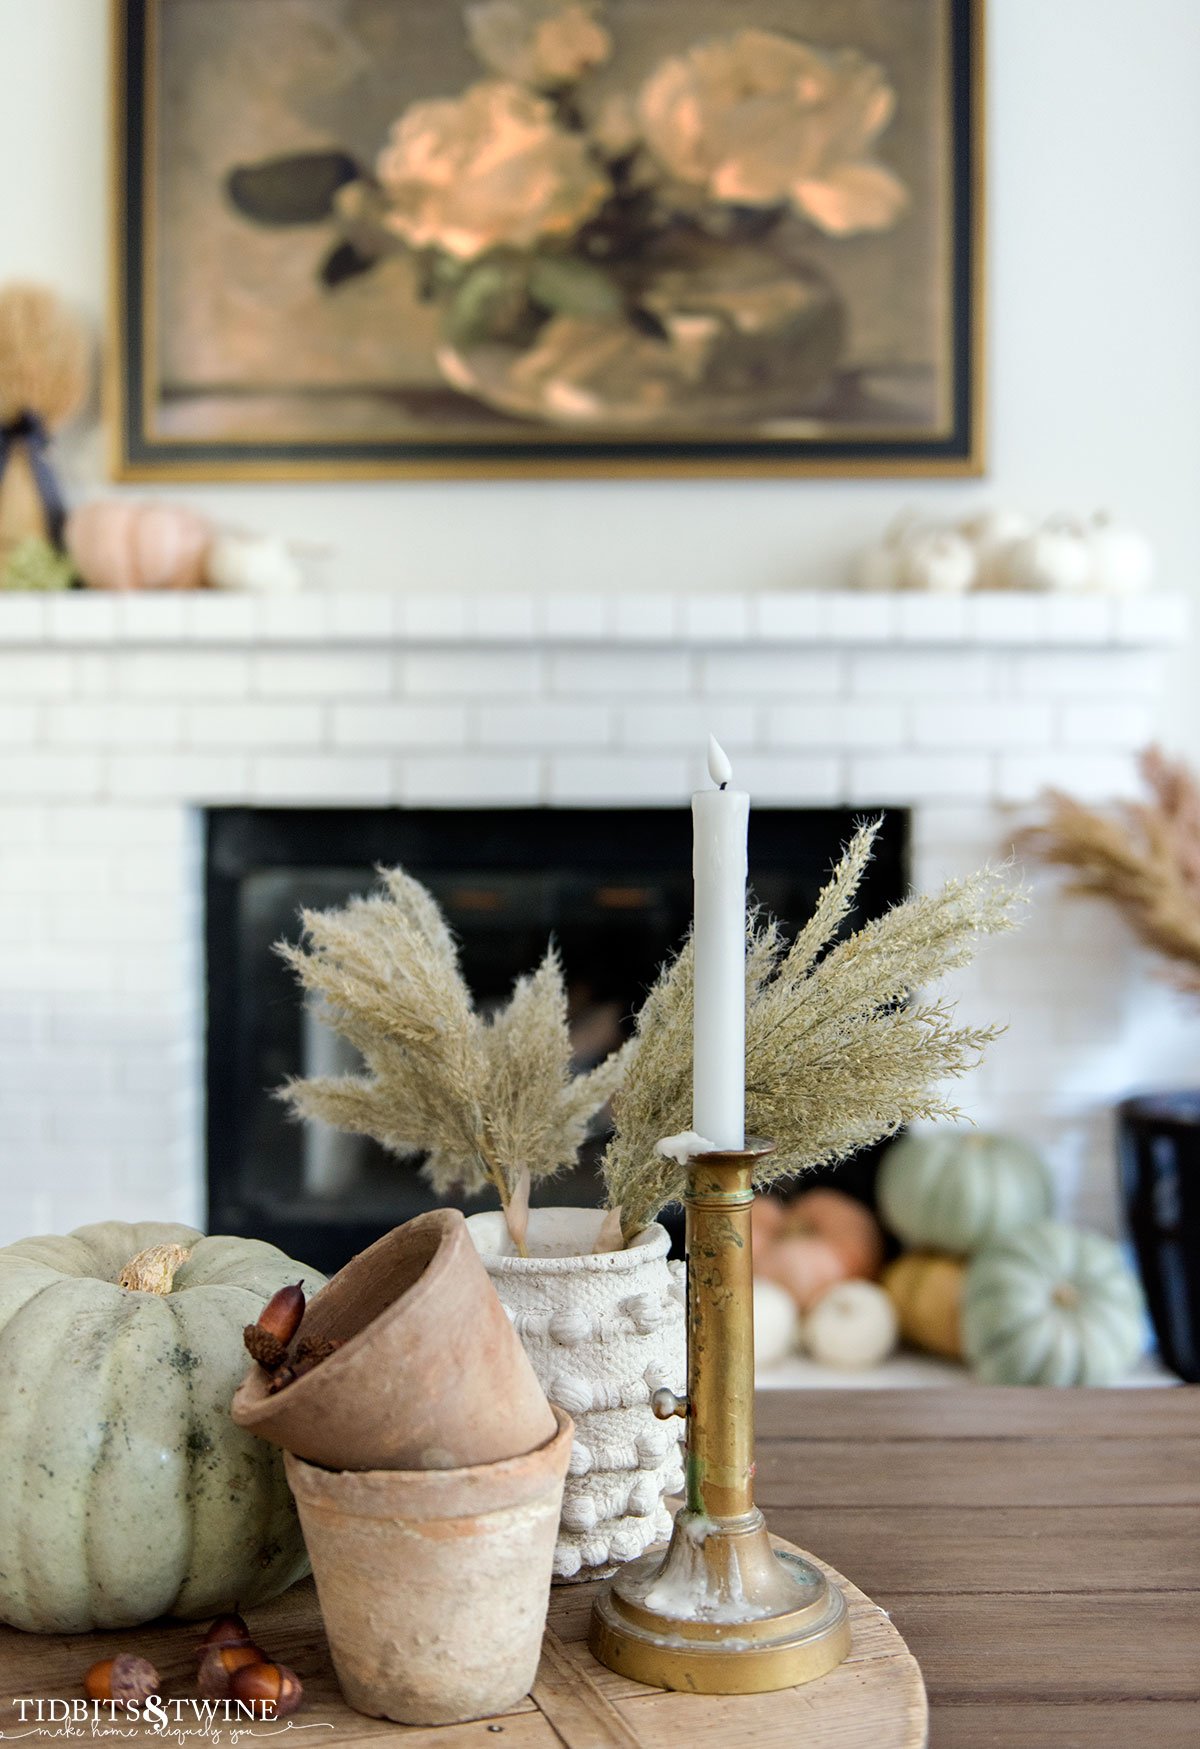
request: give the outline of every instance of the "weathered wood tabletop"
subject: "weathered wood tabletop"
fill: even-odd
[[[1011,1390],[769,1393],[758,1398],[758,1498],[775,1533],[821,1556],[888,1611],[920,1662],[930,1701],[933,1748],[1195,1749],[1200,1742],[1200,1389],[1104,1391]],[[294,1723],[333,1719],[336,1729],[313,1733],[345,1747],[398,1736],[406,1749],[480,1749],[495,1742],[507,1749],[693,1749],[703,1733],[685,1734],[668,1699],[612,1677],[591,1662],[584,1643],[588,1600],[570,1587],[555,1592],[554,1621],[533,1701],[501,1722],[407,1734],[344,1709],[330,1667],[310,1584],[250,1615],[256,1637],[304,1676],[309,1704]],[[14,1696],[78,1696],[82,1672],[95,1658],[130,1649],[155,1661],[167,1692],[187,1693],[196,1633],[186,1625],[164,1624],[122,1633],[71,1638],[28,1636],[0,1629],[0,1732],[19,1733]],[[735,1701],[725,1715],[722,1749],[790,1742],[768,1728],[741,1729]],[[592,1674],[606,1707],[572,1714],[574,1685]],[[838,1742],[867,1742],[851,1725]],[[676,1697],[697,1710],[703,1697]]]

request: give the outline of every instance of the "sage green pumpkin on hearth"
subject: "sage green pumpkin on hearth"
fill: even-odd
[[[876,1187],[877,1203],[885,1223],[908,1247],[966,1256],[993,1238],[1051,1214],[1051,1183],[1041,1158],[1028,1144],[1013,1136],[965,1130],[938,1133],[913,1132],[890,1146],[881,1164]]]
[[[980,1251],[967,1266],[961,1313],[964,1353],[980,1379],[989,1384],[1064,1386],[1117,1384],[1140,1355],[1145,1343],[1145,1318],[1140,1286],[1115,1243],[1102,1236],[1045,1220],[1008,1235]]]
[[[241,1333],[279,1286],[301,1280],[307,1293],[323,1286],[323,1277],[262,1242],[235,1237],[206,1237],[184,1225],[109,1222],[80,1228],[70,1235],[34,1237],[0,1249],[0,1620],[41,1633],[131,1626],[165,1613],[196,1618],[255,1604],[282,1592],[308,1570],[302,1537],[277,1449],[238,1429],[229,1417],[229,1403],[248,1366]],[[136,1288],[118,1286],[118,1277],[137,1258]]]

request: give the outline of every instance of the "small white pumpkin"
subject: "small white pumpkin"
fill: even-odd
[[[799,1313],[791,1295],[775,1282],[756,1277],[753,1284],[754,1335],[755,1363],[758,1368],[770,1368],[788,1357],[798,1346],[800,1323]]]
[[[301,569],[286,543],[280,537],[249,535],[227,532],[216,537],[209,551],[206,564],[207,581],[214,587],[274,594],[292,593],[302,587],[303,580]]]
[[[1086,533],[1077,523],[1067,518],[1056,518],[1009,548],[1004,570],[1009,587],[1039,591],[1076,591],[1088,588],[1092,580],[1092,557]]]
[[[1107,512],[1098,512],[1086,531],[1092,570],[1092,586],[1114,594],[1135,594],[1145,592],[1153,582],[1155,570],[1155,553],[1150,541],[1137,529],[1117,521]]]
[[[1142,1296],[1137,1281],[1115,1243],[1101,1236],[1044,1220],[1010,1234],[983,1249],[967,1267],[962,1308],[962,1330],[965,1354],[981,1381],[991,1384],[1063,1386],[1110,1386],[1119,1382],[1143,1350],[1145,1326]]]
[[[923,525],[916,510],[910,507],[897,515],[887,527],[881,540],[859,555],[852,577],[853,586],[870,592],[888,592],[904,587],[905,550],[907,543],[923,530]]]
[[[1050,1215],[1053,1197],[1048,1173],[1037,1151],[1017,1137],[964,1129],[935,1132],[912,1132],[890,1146],[882,1161],[875,1189],[882,1221],[910,1248],[961,1255],[973,1252],[992,1238]]]
[[[846,1369],[870,1368],[879,1365],[895,1348],[898,1337],[898,1316],[890,1295],[876,1283],[860,1280],[847,1280],[829,1289],[806,1316],[803,1331],[804,1344],[813,1358],[826,1365]]]
[[[978,569],[975,549],[963,535],[952,529],[936,529],[913,535],[904,542],[901,551],[900,587],[932,593],[959,594],[968,591],[975,583]]]
[[[959,524],[959,531],[975,550],[977,572],[974,587],[978,589],[1009,588],[1009,562],[1013,548],[1033,532],[1033,520],[1023,512],[994,507]]]

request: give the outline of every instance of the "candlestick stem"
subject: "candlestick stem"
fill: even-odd
[[[753,1510],[754,1405],[753,1400],[754,1354],[752,1258],[750,1212],[753,1199],[747,1155],[706,1154],[691,1162],[686,1208],[688,1384],[686,1489],[687,1509],[712,1519],[743,1515]]]
[[[752,1178],[755,1165],[772,1144],[750,1142],[742,1149],[701,1154],[689,1161],[686,1200],[688,1268],[688,1358],[686,1496],[665,1555],[654,1552],[628,1565],[594,1606],[589,1643],[596,1658],[621,1674],[656,1686],[710,1693],[759,1692],[796,1685],[829,1672],[851,1649],[848,1617],[842,1596],[810,1561],[773,1550],[762,1514],[754,1504]],[[665,1396],[658,1413],[676,1413],[676,1400]]]

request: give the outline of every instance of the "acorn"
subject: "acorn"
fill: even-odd
[[[254,1644],[248,1642],[221,1646],[211,1645],[204,1649],[200,1660],[197,1681],[200,1695],[205,1698],[218,1699],[229,1698],[232,1692],[232,1678],[240,1669],[265,1662],[266,1654]]]
[[[293,1362],[296,1377],[311,1370],[332,1355],[343,1345],[340,1339],[332,1338],[306,1338],[301,1339],[297,1345]]]
[[[85,1673],[83,1684],[87,1697],[94,1701],[141,1702],[160,1692],[160,1680],[158,1672],[148,1660],[129,1654],[120,1654],[93,1664]]]
[[[280,1289],[268,1300],[255,1324],[246,1326],[243,1333],[245,1346],[256,1361],[269,1370],[282,1365],[287,1355],[287,1349],[303,1318],[306,1302],[300,1282]]]
[[[217,1617],[203,1635],[199,1643],[199,1651],[201,1655],[208,1647],[221,1647],[252,1644],[252,1637],[248,1625],[239,1614],[228,1614]]]
[[[302,1704],[303,1690],[300,1680],[292,1670],[279,1664],[264,1661],[244,1667],[234,1672],[231,1681],[231,1697],[251,1709],[253,1717],[265,1719],[276,1719],[292,1713]]]

